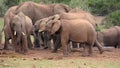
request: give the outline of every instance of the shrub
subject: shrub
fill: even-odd
[[[89,11],[90,11],[90,9],[87,4],[88,0],[70,0],[68,5],[74,8],[77,7],[84,10]]]
[[[106,17],[104,20],[104,24],[107,28],[113,26],[117,26],[115,25],[120,26],[120,10],[116,10],[118,11],[115,11],[111,13],[107,16]]]
[[[120,9],[120,0],[88,0],[87,3],[89,7],[90,7],[92,12],[98,15],[106,15],[110,13],[119,9]]]
[[[0,0],[0,17],[2,17],[7,9],[8,8],[5,4],[3,0]]]

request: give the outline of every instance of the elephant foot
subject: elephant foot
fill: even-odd
[[[68,57],[68,54],[64,54],[63,57]]]
[[[28,54],[28,50],[22,50],[24,51],[19,50],[15,50],[15,52],[20,54],[27,55]]]
[[[101,50],[100,53],[101,54],[105,51],[103,50]]]
[[[28,51],[21,51],[20,54],[27,55],[28,53]]]
[[[48,49],[48,47],[44,47],[44,49]]]
[[[8,47],[7,48],[5,44],[3,48],[5,50],[10,50]]]
[[[35,45],[34,48],[39,48],[40,46]]]
[[[63,56],[66,57],[68,57],[68,52],[63,52]]]
[[[33,50],[35,49],[30,47],[30,48],[28,49]]]
[[[11,50],[8,48],[2,48],[5,50]]]
[[[53,50],[52,53],[57,53],[57,51],[55,50]]]
[[[92,57],[94,55],[90,54],[83,54],[82,57]]]

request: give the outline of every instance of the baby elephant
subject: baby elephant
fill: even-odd
[[[12,18],[9,20],[11,20],[10,23],[10,27],[12,34],[12,42],[14,45],[16,53],[17,52],[24,54],[28,52],[28,47],[31,48],[32,48],[32,43],[30,37],[30,36],[32,32],[33,27],[32,22],[30,18],[27,16],[23,14],[25,13],[19,12],[20,13],[16,14],[11,13]]]
[[[120,48],[120,27],[118,26],[114,26],[104,31],[100,32],[98,32],[97,38],[99,42],[105,46],[114,46],[116,49],[117,47]]]
[[[68,43],[71,41],[81,43],[85,46],[84,49],[83,57],[84,56],[91,56],[93,52],[92,48],[94,43],[95,43],[96,39],[96,33],[94,28],[92,24],[88,21],[84,19],[75,19],[69,20],[61,19],[61,21],[58,14],[57,18],[59,19],[53,18],[50,20],[46,22],[46,28],[43,28],[42,24],[44,23],[40,23],[40,27],[41,26],[39,31],[47,31],[52,35],[59,31],[60,33],[61,42],[64,56],[67,56],[68,54],[69,48]]]

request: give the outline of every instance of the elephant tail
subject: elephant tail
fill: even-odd
[[[101,55],[104,51],[102,46],[98,41],[96,38],[95,43],[95,44],[100,52]]]

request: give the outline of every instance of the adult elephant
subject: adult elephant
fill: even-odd
[[[17,13],[19,13],[21,11],[26,15],[31,18],[31,19],[33,23],[33,24],[38,20],[46,17],[51,16],[55,14],[60,14],[61,13],[68,12],[72,9],[66,5],[62,4],[39,4],[32,2],[25,2],[21,4],[17,7],[16,12]],[[39,44],[41,43],[37,42],[36,41],[38,41],[38,34],[37,36],[38,31],[34,31],[36,32],[33,34],[37,34],[33,37],[35,37],[35,42],[35,47],[39,47],[41,45]]]
[[[106,31],[98,32],[97,34],[97,38],[100,43],[105,46],[114,46],[116,49],[117,47],[120,48],[120,27],[118,26],[112,26],[114,27],[109,27],[111,28],[104,30]]]
[[[83,19],[75,19],[69,20],[61,19],[60,20],[59,15],[55,15],[55,17],[56,17],[58,18],[54,18],[54,16],[53,16],[52,20],[48,20],[47,22],[41,23],[40,22],[40,26],[39,31],[41,32],[46,30],[47,31],[52,35],[59,31],[60,33],[59,32],[61,40],[61,42],[64,56],[65,55],[69,54],[68,53],[67,51],[69,51],[69,47],[68,45],[69,41],[71,41],[81,43],[85,45],[84,49],[85,51],[84,56],[88,55],[92,55],[92,48],[95,42],[97,45],[98,43],[96,39],[96,34],[95,29],[92,24],[88,21]],[[89,49],[87,54],[86,55],[86,51],[87,47]],[[42,25],[42,24],[46,24],[44,28]],[[102,53],[102,51],[99,52]],[[48,18],[50,18],[49,16]],[[72,26],[72,30],[71,28]]]
[[[94,27],[95,29],[97,24],[95,18],[91,13],[81,10],[78,10],[78,11],[74,9],[71,9],[73,10],[69,11],[69,13],[64,13],[60,14],[60,18],[63,19],[69,20],[74,19],[84,19],[89,21]],[[74,12],[74,10],[75,10],[75,11]]]
[[[4,29],[5,38],[4,49],[9,49],[8,46],[10,44],[9,41],[12,37],[12,35],[10,27],[10,20],[12,17],[10,13],[15,13],[15,11],[17,7],[18,6],[13,6],[11,7],[7,10],[7,11],[4,16],[4,24],[3,31]],[[2,33],[2,32],[1,31],[1,33]]]
[[[32,46],[32,43],[30,37],[30,36],[32,33],[33,25],[32,24],[32,20],[27,16],[23,14],[25,13],[20,12],[19,13],[15,15],[16,14],[11,13],[12,18],[11,19],[10,23],[10,27],[12,35],[12,39],[15,49],[15,51],[20,53],[24,54],[28,52],[28,46],[31,50]]]

